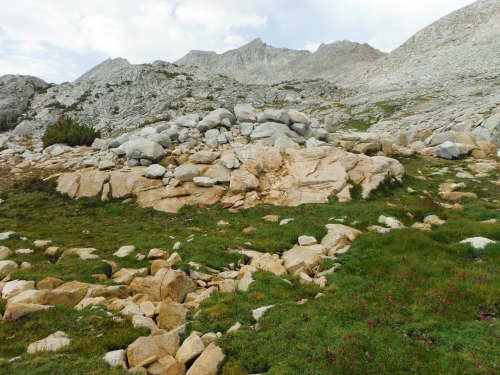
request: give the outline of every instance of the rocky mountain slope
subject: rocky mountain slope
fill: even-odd
[[[497,75],[500,70],[500,3],[496,0],[479,0],[469,6],[460,9],[424,28],[391,53],[385,54],[366,44],[361,44],[344,41],[321,46],[315,53],[272,47],[257,39],[239,48],[219,55],[213,52],[192,51],[175,63],[182,65],[197,66],[232,77],[242,82],[251,83],[282,82],[286,80],[312,78],[323,78],[339,84],[343,87],[374,90],[383,87],[405,87],[420,86],[427,87],[435,83],[461,78],[489,74]]]
[[[428,26],[414,35],[405,43],[389,54],[371,64],[360,69],[353,69],[350,75],[340,82],[345,85],[367,87],[371,89],[390,86],[404,87],[419,86],[430,86],[437,82],[441,83],[468,77],[473,77],[487,75],[497,76],[500,71],[500,2],[496,0],[479,0],[468,6],[458,10]]]
[[[218,107],[232,108],[237,103],[250,103],[256,106],[302,102],[305,107],[320,106],[340,95],[334,84],[327,81],[320,81],[305,83],[286,89],[286,85],[268,86],[247,85],[230,78],[194,67],[183,66],[179,67],[159,60],[151,64],[131,65],[122,59],[105,62],[90,71],[74,82],[53,86],[33,98],[31,105],[19,119],[20,123],[15,130],[15,134],[21,135],[28,134],[39,138],[47,126],[63,114],[78,118],[81,122],[108,133],[118,133],[133,129],[145,124],[195,112],[203,115]]]
[[[417,141],[432,146],[439,140],[455,141],[459,132],[472,133],[472,141],[481,140],[500,144],[500,131],[497,119],[500,105],[500,78],[496,72],[500,71],[498,34],[499,2],[489,0],[480,0],[455,12],[420,31],[401,47],[387,55],[368,46],[346,41],[323,45],[314,53],[275,48],[267,45],[258,39],[236,50],[219,55],[212,52],[193,51],[177,63],[186,64],[181,66],[160,61],[151,64],[133,65],[124,59],[108,60],[92,69],[74,82],[48,86],[36,92],[29,85],[15,96],[12,89],[4,88],[3,102],[19,102],[19,109],[10,113],[9,124],[17,125],[14,134],[40,137],[47,126],[63,114],[78,118],[83,123],[102,130],[104,135],[116,135],[152,123],[191,114],[203,117],[216,108],[233,109],[236,104],[250,104],[256,108],[292,108],[304,112],[319,122],[323,129],[329,128],[328,132],[369,130],[397,145],[410,146]],[[13,80],[7,76],[2,80]]]
[[[258,38],[237,49],[218,54],[214,52],[192,51],[175,63],[181,65],[198,66],[213,72],[226,75],[245,83],[261,84],[282,82],[288,80],[321,78],[334,80],[356,66],[365,64],[376,60],[385,54],[366,44],[362,44],[344,41],[321,45],[315,53],[307,51],[273,47],[266,44]]]

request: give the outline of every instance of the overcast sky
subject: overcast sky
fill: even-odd
[[[28,74],[37,76],[49,82],[72,81],[107,58],[124,57],[132,63],[147,63],[157,60],[176,61],[192,49],[223,51],[236,48],[260,36],[267,44],[279,47],[315,50],[319,44],[345,39],[368,44],[388,53],[401,44],[417,31],[453,11],[472,3],[474,0],[12,0],[3,2],[0,14],[0,74]]]

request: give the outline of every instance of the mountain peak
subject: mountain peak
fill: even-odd
[[[84,80],[100,76],[106,75],[113,72],[130,66],[131,64],[127,59],[119,57],[120,58],[109,58],[104,61],[88,71],[76,80]]]

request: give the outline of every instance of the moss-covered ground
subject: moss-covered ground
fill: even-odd
[[[217,269],[237,261],[243,256],[227,250],[243,248],[278,254],[292,247],[300,235],[311,235],[320,240],[327,232],[324,225],[341,218],[348,225],[363,231],[348,252],[338,256],[342,267],[330,276],[327,288],[299,284],[297,277],[287,276],[286,280],[259,270],[248,292],[216,293],[201,305],[202,311],[190,326],[190,330],[224,332],[238,320],[243,326],[238,332],[224,335],[218,342],[227,355],[220,372],[224,374],[257,374],[433,373],[442,374],[471,373],[498,373],[500,349],[500,223],[481,223],[490,219],[500,220],[500,191],[498,170],[473,181],[456,177],[457,168],[467,169],[467,160],[450,162],[412,157],[400,158],[407,172],[402,185],[382,188],[368,201],[358,197],[347,203],[335,202],[295,207],[258,206],[238,213],[230,213],[219,205],[204,207],[186,207],[175,215],[137,207],[134,202],[115,201],[103,203],[93,199],[72,200],[56,193],[52,184],[38,180],[26,180],[0,187],[0,197],[6,201],[0,207],[0,232],[15,231],[13,236],[0,244],[11,249],[32,248],[35,253],[28,255],[13,255],[8,259],[31,262],[32,267],[14,272],[12,278],[39,280],[47,276],[98,283],[91,275],[110,272],[101,260],[85,261],[69,258],[56,263],[58,256],[41,255],[46,248],[34,248],[32,242],[38,239],[50,239],[63,250],[74,247],[94,247],[101,259],[113,259],[122,267],[150,267],[149,261],[139,262],[132,257],[117,261],[111,255],[122,245],[135,245],[137,253],[147,254],[154,246],[169,251],[180,240],[182,263],[175,265],[186,270],[192,260]],[[102,357],[109,350],[124,348],[142,333],[127,320],[117,324],[101,310],[75,311],[56,306],[52,311],[34,314],[16,321],[0,324],[0,357],[7,359],[0,364],[0,373],[67,374],[86,373],[121,373],[117,370],[106,370]],[[410,226],[432,213],[447,221],[426,233],[411,228],[395,230],[385,235],[366,231],[368,226],[376,224],[380,215],[391,216]],[[480,199],[462,201],[463,211],[439,207],[438,185],[450,178],[468,184],[464,191],[476,192]],[[27,344],[62,329],[74,339],[71,346],[58,353],[30,356],[26,354]],[[466,238],[481,236],[498,242],[481,250],[457,242]],[[267,305],[273,305],[256,324],[250,310]],[[262,220],[268,214],[295,220],[286,225]],[[244,234],[241,230],[251,226],[257,230]],[[218,227],[220,219],[230,224]],[[408,193],[407,187],[417,190],[415,194]],[[296,305],[301,299],[308,299],[303,305]],[[19,355],[19,361],[5,361]],[[427,180],[414,179],[423,175]]]

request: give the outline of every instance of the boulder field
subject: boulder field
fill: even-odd
[[[361,185],[363,197],[368,197],[370,193],[386,181],[401,181],[405,171],[400,163],[394,159],[382,156],[371,156],[351,153],[335,147],[320,147],[301,149],[288,149],[282,154],[278,148],[269,146],[241,145],[220,153],[209,150],[196,152],[182,165],[165,169],[165,173],[170,173],[173,177],[166,179],[145,177],[151,174],[144,173],[147,168],[143,166],[125,167],[111,171],[102,171],[97,168],[86,168],[74,172],[61,174],[58,178],[58,191],[75,198],[100,196],[107,200],[108,195],[114,198],[126,198],[136,194],[141,207],[152,207],[161,211],[176,212],[183,206],[189,204],[212,204],[220,200],[224,207],[234,209],[244,209],[260,203],[288,206],[295,206],[306,203],[323,203],[333,196],[344,202],[351,199],[350,190],[354,183]],[[213,184],[207,184],[200,176],[207,177]]]

